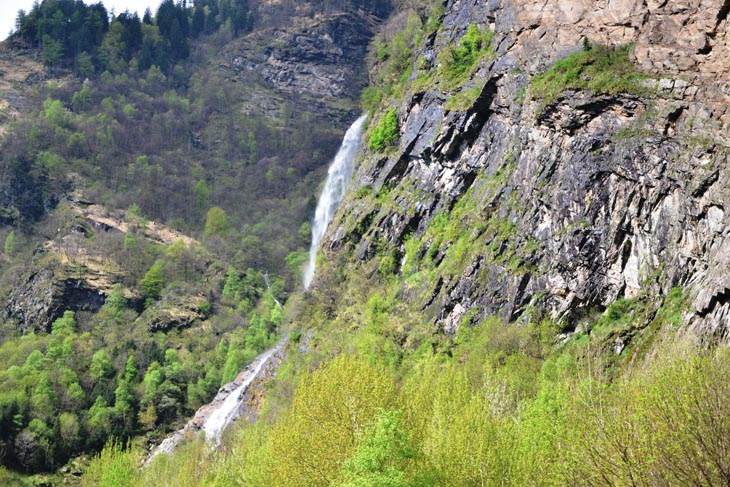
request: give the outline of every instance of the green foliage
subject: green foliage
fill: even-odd
[[[75,330],[76,324],[74,312],[66,310],[62,317],[54,321],[51,326],[53,336],[65,337],[71,335]]]
[[[209,316],[212,310],[212,304],[208,301],[203,301],[199,304],[198,309],[198,311],[204,316]]]
[[[478,85],[471,88],[465,89],[458,93],[449,97],[444,105],[445,109],[452,111],[460,111],[465,110],[472,106],[483,90],[483,86]]]
[[[399,411],[387,411],[379,414],[373,426],[363,434],[352,457],[344,462],[344,480],[343,487],[405,487],[416,485],[423,487],[430,484],[421,480],[417,482],[409,478],[414,475],[414,466],[419,455],[406,430],[402,416]]]
[[[244,292],[244,287],[243,282],[237,271],[233,267],[229,267],[224,283],[222,292],[224,297],[233,297],[237,299],[240,299]]]
[[[201,180],[196,183],[195,190],[195,194],[196,204],[200,209],[204,208],[208,205],[210,197],[210,190],[204,180]]]
[[[657,311],[656,318],[661,325],[669,325],[675,327],[681,326],[683,319],[683,314],[688,308],[688,297],[679,286],[671,289],[670,293],[665,298],[661,308]]]
[[[97,457],[96,455],[85,471],[82,483],[83,487],[126,487],[130,486],[137,473],[142,455],[138,450],[127,450],[119,442],[110,442],[102,451]]]
[[[241,429],[221,454],[208,455],[196,441],[170,459],[161,459],[126,485],[235,485],[243,479],[251,486],[307,485],[370,486],[444,486],[483,485],[496,487],[534,485],[653,485],[662,478],[662,485],[725,485],[728,459],[723,446],[730,432],[730,412],[724,399],[730,393],[725,378],[730,371],[730,354],[720,350],[708,354],[689,343],[657,345],[656,353],[633,370],[609,380],[573,358],[565,360],[566,349],[556,348],[546,363],[539,335],[520,325],[506,325],[496,318],[460,332],[449,348],[449,353],[414,353],[395,374],[356,356],[342,355],[301,376],[288,405],[272,424],[266,415],[254,426]],[[383,296],[368,300],[368,320],[381,321],[392,307]],[[635,312],[636,307],[621,303],[613,307],[621,320]],[[121,460],[107,450],[103,455],[112,471]],[[543,370],[519,365],[532,362]],[[96,475],[102,470],[95,466],[91,471]],[[33,427],[42,434],[42,423]]]
[[[98,450],[112,437],[126,439],[148,431],[158,436],[170,425],[212,398],[220,385],[223,371],[234,377],[260,351],[273,343],[282,320],[282,312],[269,293],[257,304],[263,292],[259,274],[251,270],[239,278],[242,296],[251,296],[251,306],[258,305],[249,319],[249,327],[237,327],[244,318],[238,310],[218,302],[233,318],[227,323],[214,314],[206,324],[213,333],[200,333],[200,328],[177,334],[150,333],[142,323],[135,323],[136,313],[128,308],[124,287],[116,285],[98,315],[66,313],[52,324],[51,333],[5,338],[0,347],[0,440],[6,447],[3,462],[28,472],[53,469],[67,461],[70,456]],[[190,249],[186,246],[171,245],[161,254],[166,263],[162,275],[170,271],[168,266]],[[209,293],[211,299],[220,299],[220,290]],[[275,279],[271,288],[280,289],[280,281]],[[139,239],[140,251],[145,247],[144,240]],[[217,332],[223,339],[214,338]]]
[[[701,354],[685,345],[668,349],[666,357],[659,359],[650,367],[610,388],[601,388],[589,383],[593,392],[582,389],[585,398],[577,407],[582,420],[574,432],[572,447],[577,455],[571,462],[569,471],[573,478],[583,478],[585,485],[650,485],[660,478],[665,485],[691,485],[705,482],[709,485],[720,485],[728,481],[728,456],[722,453],[722,439],[730,430],[727,401],[719,400],[727,391],[727,382],[722,378],[730,369],[728,354],[723,350],[713,354]]]
[[[446,50],[441,53],[439,58],[440,66],[440,73],[451,86],[461,83],[471,72],[481,58],[486,55],[493,57],[494,53],[490,44],[493,32],[489,30],[484,30],[479,28],[474,24],[470,24],[465,35],[459,41],[457,45]]]
[[[546,72],[532,78],[530,82],[530,93],[533,97],[542,101],[543,106],[553,103],[561,93],[568,89],[577,90],[585,90],[595,94],[603,93],[610,94],[616,94],[625,93],[643,95],[649,94],[649,90],[645,84],[647,76],[639,72],[631,59],[632,45],[627,45],[614,48],[602,45],[594,45],[590,49],[573,53],[566,58],[559,60]]]
[[[214,206],[207,211],[204,233],[206,236],[217,235],[225,235],[230,229],[226,212],[221,207]]]
[[[420,41],[421,19],[416,15],[412,13],[406,15],[399,15],[392,20],[401,25],[394,25],[395,33],[390,39],[376,38],[373,44],[375,61],[383,64],[378,71],[380,82],[391,83],[404,81],[410,73],[414,58],[414,51]]]
[[[137,378],[138,372],[138,366],[136,362],[134,354],[130,354],[128,358],[125,366],[124,379],[129,382],[133,382]]]
[[[371,150],[380,152],[397,142],[399,134],[398,129],[397,114],[394,107],[390,107],[386,113],[382,115],[374,129],[373,129],[369,139],[368,146]]]
[[[343,480],[341,469],[342,462],[353,455],[356,450],[357,438],[365,431],[365,427],[374,420],[380,410],[392,407],[395,399],[395,387],[388,373],[380,367],[375,367],[357,358],[343,355],[337,358],[325,367],[302,378],[289,412],[277,424],[271,432],[270,455],[270,486],[311,486],[338,483]]]
[[[105,378],[110,378],[114,373],[114,369],[110,358],[105,350],[99,350],[93,354],[89,370],[92,378],[98,381]]]
[[[15,232],[13,229],[6,237],[4,244],[4,254],[9,257],[11,257],[15,254],[16,246],[16,241]]]
[[[94,62],[92,57],[89,53],[85,52],[81,52],[76,56],[75,61],[75,73],[80,77],[88,77],[92,76],[95,72]]]
[[[43,53],[42,57],[44,64],[52,68],[60,62],[64,55],[63,45],[48,35],[43,35]]]
[[[67,121],[68,117],[68,113],[63,105],[61,101],[48,98],[43,102],[44,114],[48,121],[55,125],[64,125]]]
[[[379,272],[385,275],[393,274],[397,271],[398,267],[398,261],[396,252],[390,251],[392,252],[386,252],[381,258],[378,267]]]
[[[305,251],[294,251],[289,254],[286,258],[287,265],[288,265],[292,274],[297,275],[301,275],[302,268],[308,260],[309,254]]]
[[[127,300],[124,293],[124,288],[120,285],[116,285],[112,290],[106,300],[104,305],[101,310],[101,316],[113,322],[120,323],[123,321],[128,310],[127,305]],[[126,236],[125,238],[125,244],[126,242]]]
[[[368,56],[375,74],[372,85],[364,89],[361,95],[361,104],[365,112],[374,113],[378,110],[384,100],[397,97],[407,83],[412,71],[415,60],[415,53],[420,44],[424,33],[421,17],[412,11],[393,16],[383,28],[383,32],[376,37],[371,44]]]
[[[364,111],[371,113],[375,111],[380,104],[383,99],[383,91],[373,86],[369,86],[364,88],[361,94],[361,105]]]
[[[164,263],[162,260],[157,260],[147,272],[140,282],[142,293],[145,298],[154,300],[159,298],[165,285],[165,278],[163,273]]]
[[[124,236],[124,243],[123,241],[124,250],[128,252],[134,252],[138,247],[137,239],[131,232],[127,232]]]
[[[75,73],[81,76],[91,76],[96,71],[108,70],[113,73],[122,72],[129,65],[144,69],[148,69],[154,60],[170,68],[179,60],[186,58],[189,53],[188,39],[190,35],[187,9],[171,0],[167,0],[159,7],[153,26],[151,20],[143,25],[136,13],[123,12],[111,18],[102,4],[87,5],[83,2],[57,1],[36,4],[28,13],[20,11],[17,22],[18,28],[15,39],[28,45],[41,45],[43,62],[50,67],[58,65],[73,66]]]

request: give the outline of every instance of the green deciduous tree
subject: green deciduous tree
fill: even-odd
[[[124,379],[132,383],[137,377],[138,371],[138,367],[135,358],[134,354],[130,354],[128,358],[126,363],[125,370]]]
[[[364,432],[352,457],[344,463],[344,481],[341,487],[407,487],[414,486],[425,487],[432,484],[425,472],[416,472],[416,461],[420,455],[406,430],[401,413],[395,410],[382,412],[378,415],[374,424],[368,430]],[[417,473],[420,478],[414,480]]]
[[[63,315],[63,316],[57,319],[51,324],[52,334],[56,336],[63,337],[67,336],[71,334],[75,331],[76,324],[75,317],[75,312],[66,310]]]
[[[109,356],[105,350],[101,349],[94,353],[92,357],[91,363],[89,368],[89,372],[92,378],[98,381],[102,379],[109,378],[114,374],[114,368]]]
[[[154,300],[159,298],[163,289],[165,284],[165,280],[163,272],[164,264],[163,260],[157,260],[147,272],[140,283],[143,296],[149,300]]]
[[[271,485],[301,487],[337,484],[342,481],[342,463],[353,454],[359,437],[382,409],[387,409],[393,406],[395,399],[395,386],[387,371],[379,367],[373,366],[359,358],[341,355],[324,367],[303,378],[294,398],[291,410],[277,425],[271,435]]]
[[[217,206],[214,206],[207,212],[204,233],[206,236],[217,235],[221,236],[226,234],[230,228],[226,212],[221,208]]]
[[[43,102],[44,114],[48,121],[55,125],[59,126],[65,124],[68,120],[69,112],[65,108],[60,100],[48,98]]]

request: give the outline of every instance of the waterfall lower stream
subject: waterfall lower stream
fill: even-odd
[[[268,362],[275,352],[280,351],[285,343],[281,342],[276,347],[265,352],[257,357],[249,366],[250,373],[246,376],[241,378],[241,384],[227,395],[219,407],[205,419],[201,428],[205,434],[207,439],[216,441],[216,446],[220,444],[221,435],[223,431],[231,422],[237,418],[237,411],[243,394],[258,376],[262,369]]]
[[[238,375],[234,381],[221,387],[215,398],[209,403],[199,408],[193,418],[182,428],[164,440],[150,452],[148,462],[160,453],[171,453],[182,441],[200,431],[204,432],[207,440],[214,446],[220,446],[221,436],[225,429],[242,415],[242,409],[248,389],[256,379],[260,379],[265,371],[271,376],[278,366],[287,340],[283,339],[274,347],[261,354]]]
[[[367,115],[363,115],[354,122],[347,131],[340,148],[328,170],[328,175],[322,193],[319,198],[312,226],[312,238],[308,263],[303,274],[304,289],[308,288],[314,278],[317,251],[321,240],[338,207],[353,176],[355,157],[360,147],[363,128]]]
[[[221,387],[217,395],[209,404],[202,406],[185,426],[167,438],[151,451],[147,463],[160,453],[170,453],[185,439],[203,430],[207,440],[219,447],[223,431],[233,422],[241,416],[248,390],[254,382],[264,374],[273,375],[281,359],[286,342],[285,338],[273,348],[261,354],[239,374],[236,380]],[[362,115],[347,130],[340,148],[329,169],[323,191],[319,199],[312,227],[312,241],[309,262],[304,271],[304,285],[305,289],[310,285],[314,276],[317,248],[336,210],[343,198],[353,174],[355,157],[359,149],[366,115]]]

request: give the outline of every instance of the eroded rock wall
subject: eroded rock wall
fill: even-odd
[[[470,22],[492,27],[496,57],[483,59],[466,87],[482,90],[466,110],[447,110],[448,93],[438,83],[424,90],[411,90],[398,106],[400,137],[398,149],[387,156],[365,152],[356,180],[323,246],[333,262],[336,254],[346,255],[364,269],[388,246],[394,248],[404,272],[407,240],[422,238],[421,255],[435,242],[428,230],[437,215],[463,219],[468,236],[440,245],[434,257],[437,278],[422,293],[405,284],[403,296],[425,311],[437,328],[452,334],[466,315],[472,321],[493,313],[515,321],[528,309],[540,308],[573,327],[587,311],[600,310],[619,297],[650,296],[659,300],[675,286],[687,291],[693,303],[684,320],[701,336],[729,339],[730,288],[727,201],[730,189],[728,137],[730,68],[726,63],[729,3],[720,1],[647,2],[635,1],[604,1],[540,2],[517,0],[464,2],[448,1],[440,29],[429,37],[416,62],[437,69],[440,52],[463,36]],[[651,75],[651,95],[602,95],[568,90],[547,106],[530,97],[529,80],[559,59],[582,48],[584,37],[592,44],[622,45],[634,42],[633,58],[638,67]],[[456,251],[457,243],[468,250],[447,268],[439,262]],[[364,186],[385,197],[362,198]],[[455,204],[470,211],[454,213]]]

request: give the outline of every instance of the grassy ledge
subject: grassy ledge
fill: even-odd
[[[595,94],[600,93],[610,94],[627,93],[638,95],[647,95],[651,93],[646,83],[649,76],[638,71],[631,59],[632,44],[615,47],[600,45],[591,46],[587,44],[584,50],[574,53],[563,59],[556,61],[552,68],[545,72],[532,78],[529,89],[532,97],[542,101],[542,105],[546,106],[554,102],[561,93],[568,89],[585,90]]]

